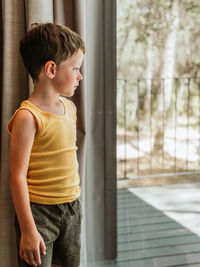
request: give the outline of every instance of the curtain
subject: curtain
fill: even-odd
[[[84,78],[72,99],[77,107],[77,138],[79,169],[82,193],[81,198],[83,213],[81,240],[82,244],[81,251],[81,266],[89,266],[87,263],[116,257],[116,197],[115,134],[115,107],[113,82],[115,78],[114,59],[109,57],[113,56],[113,51],[108,45],[105,55],[105,45],[109,43],[109,36],[105,34],[105,29],[110,28],[104,24],[105,1],[87,0],[2,0],[1,5],[1,68],[0,82],[1,86],[1,112],[0,116],[1,124],[1,132],[0,191],[0,261],[2,266],[11,267],[16,266],[16,250],[14,224],[14,211],[8,184],[9,175],[8,168],[9,137],[7,131],[7,123],[12,114],[19,106],[21,102],[28,97],[32,90],[32,85],[25,70],[18,52],[19,41],[32,22],[54,22],[65,25],[78,32],[86,43],[86,54],[81,71]]]
[[[18,44],[21,37],[25,31],[24,5],[23,1],[10,0],[2,1],[1,25],[2,27],[1,58],[2,62],[1,63],[2,67],[1,72],[1,136],[1,165],[0,188],[1,192],[0,197],[0,259],[1,265],[11,267],[15,266],[16,261],[16,257],[14,223],[14,212],[8,185],[8,165],[9,137],[7,133],[7,123],[11,115],[17,107],[20,102],[28,96],[28,79],[24,68],[17,51]]]

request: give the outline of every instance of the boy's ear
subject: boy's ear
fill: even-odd
[[[53,79],[55,77],[56,71],[56,65],[54,61],[48,61],[45,63],[44,70],[46,75],[51,79]]]

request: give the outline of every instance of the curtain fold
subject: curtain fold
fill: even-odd
[[[38,23],[47,22],[53,22],[53,0],[31,0],[25,0],[25,4],[26,10],[25,10],[27,29],[31,28],[30,27],[31,23],[38,22]]]
[[[14,267],[16,263],[16,250],[14,226],[14,212],[9,187],[8,163],[9,139],[7,132],[7,123],[11,115],[18,106],[22,100],[28,96],[28,78],[27,76],[18,52],[19,41],[25,31],[24,5],[23,1],[11,0],[5,0],[1,2],[2,6],[2,59],[2,70],[1,77],[2,81],[1,88],[1,96],[2,100],[1,105],[1,164],[0,187],[1,192],[0,197],[0,265],[10,267]]]
[[[75,22],[76,18],[75,17],[75,1],[71,0],[54,0],[54,21],[59,24],[65,25],[69,27],[73,30],[75,30],[76,27]]]

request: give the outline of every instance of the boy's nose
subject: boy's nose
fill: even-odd
[[[79,80],[83,80],[83,76],[80,74],[78,78]]]

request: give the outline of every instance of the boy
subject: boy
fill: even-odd
[[[11,136],[10,143],[10,158],[9,163],[10,181],[10,188],[16,213],[15,222],[18,251],[18,261],[19,267],[37,266],[48,267],[77,267],[80,263],[80,238],[82,211],[79,198],[81,190],[79,184],[78,164],[76,154],[76,108],[73,102],[59,95],[71,97],[82,79],[80,69],[85,51],[84,43],[78,34],[65,27],[51,23],[45,24],[38,24],[25,34],[20,43],[20,51],[24,64],[33,80],[34,86],[33,92],[29,98],[21,103],[20,107],[15,113],[8,124],[8,130]]]

